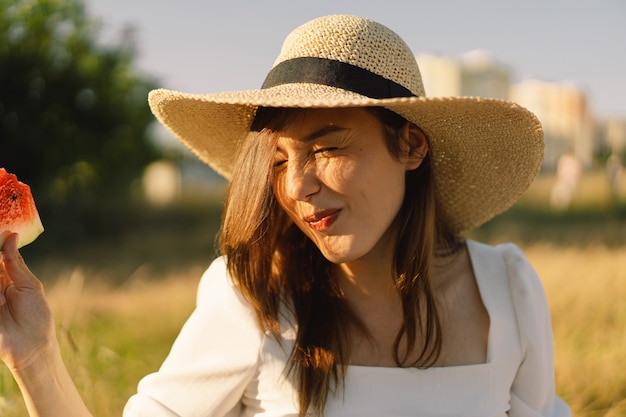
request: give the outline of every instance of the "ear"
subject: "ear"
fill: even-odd
[[[425,134],[416,124],[409,122],[402,128],[401,138],[405,152],[404,160],[407,170],[413,170],[419,167],[429,151],[429,145]]]

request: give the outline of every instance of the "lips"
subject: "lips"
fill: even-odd
[[[325,209],[317,212],[310,216],[305,217],[304,220],[312,229],[318,231],[322,231],[330,227],[337,219],[341,211],[340,209]]]

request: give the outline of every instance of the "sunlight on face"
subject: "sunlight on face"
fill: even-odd
[[[404,200],[406,163],[391,156],[386,146],[382,124],[373,114],[363,109],[312,109],[294,119],[280,135],[275,157],[275,193],[280,204],[297,226],[315,243],[326,258],[335,263],[350,262],[368,256],[378,259],[388,245],[391,226]]]

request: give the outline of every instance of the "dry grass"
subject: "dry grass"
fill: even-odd
[[[190,268],[181,274],[165,276],[157,282],[148,279],[148,270],[136,274],[124,286],[114,289],[103,286],[90,286],[82,288],[81,270],[74,271],[69,280],[55,285],[50,292],[49,296],[59,324],[59,338],[65,352],[66,364],[76,370],[77,382],[95,416],[120,416],[123,405],[129,396],[134,393],[139,378],[148,373],[156,371],[167,353],[178,331],[194,307],[197,284],[202,268]]]
[[[570,403],[575,416],[626,416],[626,373],[623,368],[626,363],[626,248],[610,249],[599,246],[584,248],[558,248],[540,245],[525,249],[526,253],[543,280],[552,314],[555,344],[555,362],[558,392]]]
[[[138,380],[145,374],[156,371],[166,355],[180,328],[194,307],[196,289],[203,267],[187,266],[177,273],[155,278],[156,274],[147,267],[141,268],[121,286],[113,288],[105,284],[107,277],[100,277],[85,285],[85,275],[81,267],[76,267],[60,272],[54,284],[48,285],[47,294],[57,322],[57,335],[63,351],[65,362],[85,400],[96,417],[121,416],[122,408],[129,396],[135,392]],[[27,415],[19,392],[6,368],[0,366],[0,417],[22,417]]]

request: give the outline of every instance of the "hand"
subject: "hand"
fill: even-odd
[[[26,265],[17,249],[18,235],[13,233],[4,243],[3,249],[0,253],[0,357],[11,370],[18,370],[27,366],[56,339],[53,316],[45,297],[42,283],[35,277]]]

